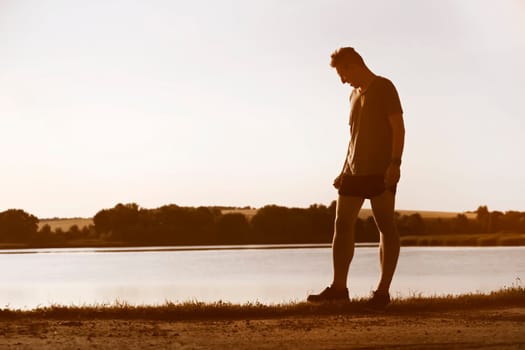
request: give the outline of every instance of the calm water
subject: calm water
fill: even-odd
[[[161,304],[168,300],[173,302],[190,300],[215,301],[277,303],[291,301],[303,301],[309,292],[319,291],[330,283],[332,270],[330,247],[315,247],[267,249],[249,247],[245,249],[223,249],[219,250],[135,249],[53,249],[0,251],[0,308],[30,308],[52,304],[78,305],[99,303],[113,303],[118,300],[136,304]],[[474,292],[486,292],[521,283],[525,278],[525,247],[494,247],[480,248],[458,247],[403,247],[392,288],[393,295],[403,297],[420,294],[425,296]],[[377,247],[359,247],[356,252],[350,271],[349,284],[351,296],[367,296],[375,287],[379,274]]]

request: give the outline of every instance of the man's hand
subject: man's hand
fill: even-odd
[[[339,189],[342,183],[343,175],[343,173],[342,173],[336,177],[333,183],[333,186],[337,189]]]
[[[396,164],[391,163],[387,169],[384,179],[385,185],[388,188],[394,185],[399,181],[400,177],[400,166]]]

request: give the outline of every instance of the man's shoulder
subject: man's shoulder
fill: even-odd
[[[388,95],[397,94],[397,90],[395,86],[391,80],[385,77],[381,76],[376,76],[375,82],[373,83],[374,87],[375,93],[381,96],[386,95]]]
[[[393,82],[389,79],[385,77],[381,76],[377,75],[379,76],[376,76],[376,82],[379,86],[386,87],[394,87],[394,86]]]

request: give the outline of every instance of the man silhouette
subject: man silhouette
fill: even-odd
[[[400,249],[399,237],[394,224],[394,211],[396,187],[400,177],[400,168],[405,134],[401,103],[396,89],[390,80],[374,74],[366,65],[360,55],[351,46],[337,49],[331,56],[331,66],[335,68],[343,84],[347,83],[353,87],[350,97],[350,142],[342,171],[333,184],[338,191],[334,234],[332,247],[333,263],[333,283],[319,294],[309,295],[307,301],[314,302],[348,300],[347,276],[354,252],[354,225],[361,207],[365,199],[370,199],[373,215],[380,234],[379,254],[381,273],[379,284],[367,304],[369,308],[384,309],[390,302],[389,289],[396,267]]]

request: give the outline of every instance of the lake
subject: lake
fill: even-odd
[[[166,301],[179,302],[193,300],[209,302],[222,300],[235,303],[258,302],[268,304],[305,300],[308,293],[320,291],[332,281],[331,249],[327,245],[307,246],[253,246],[233,247],[191,247],[182,249],[178,247],[147,248],[63,249],[0,250],[0,264],[2,279],[0,286],[0,308],[31,308],[53,304],[73,305],[113,303],[119,301],[135,304],[162,304]],[[403,247],[391,291],[394,297],[443,295],[491,291],[520,284],[525,277],[525,247]],[[378,247],[357,247],[350,271],[348,284],[351,297],[367,297],[375,287],[379,276]]]

